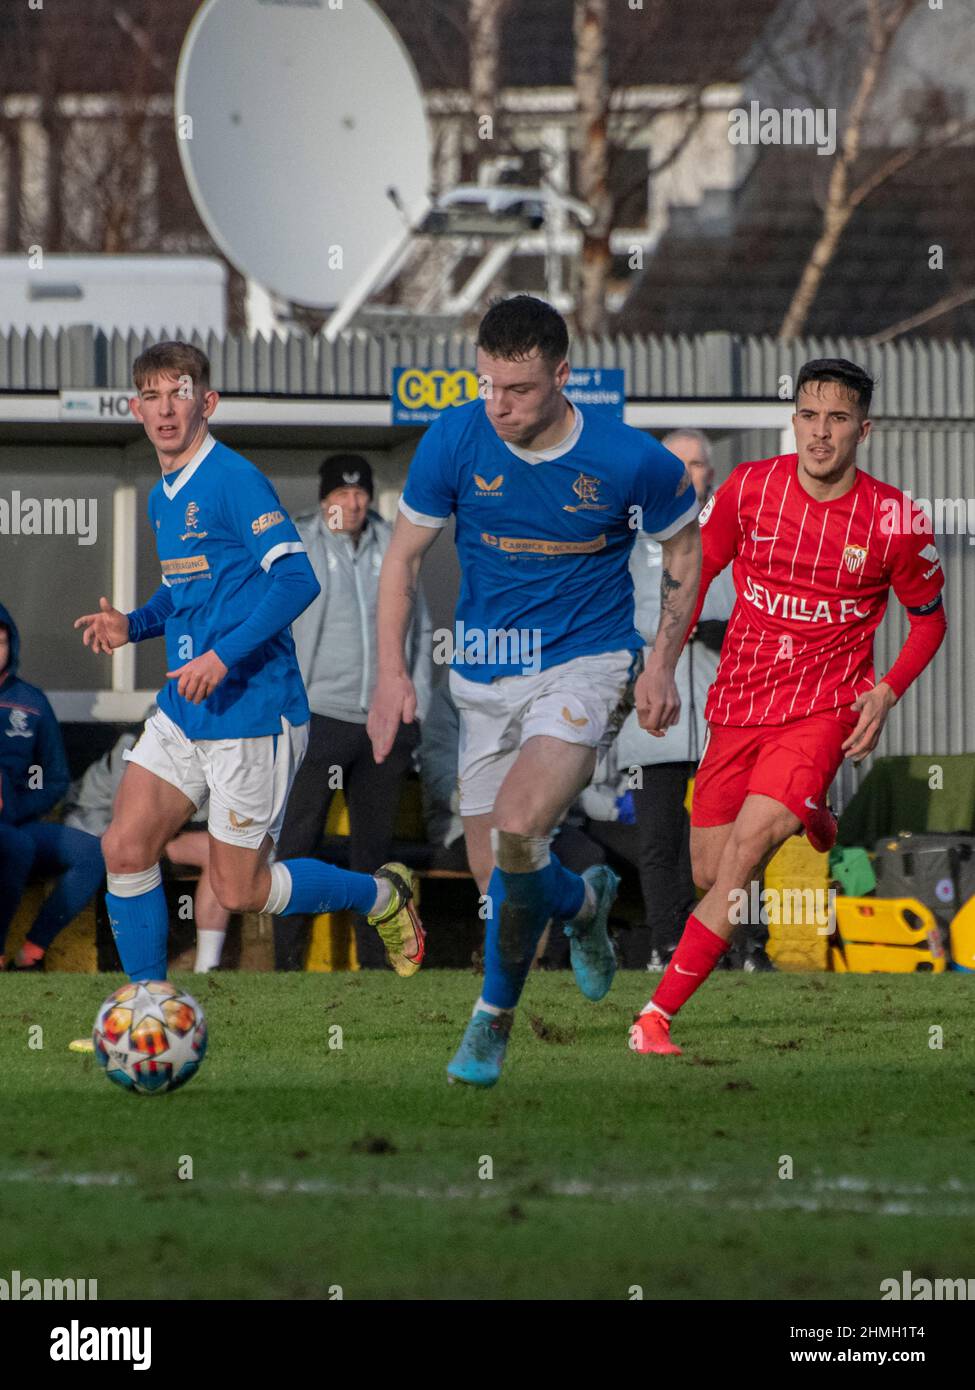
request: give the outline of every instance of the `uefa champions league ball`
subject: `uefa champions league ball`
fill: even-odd
[[[189,994],[180,991],[168,982],[150,981],[128,984],[117,990],[105,1000],[95,1021],[93,1035],[95,1057],[110,1080],[130,1091],[147,1095],[158,1094],[180,1088],[195,1075],[205,1055],[207,1046],[207,1023],[202,1008]]]

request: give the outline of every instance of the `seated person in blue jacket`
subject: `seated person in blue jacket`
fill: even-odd
[[[195,866],[201,870],[193,895],[192,915],[196,926],[196,950],[194,972],[205,973],[219,967],[230,914],[220,903],[214,890],[209,869],[209,846],[206,828],[210,800],[206,797],[193,817],[165,848],[165,858],[173,864]],[[142,731],[141,725],[122,733],[112,748],[88,767],[81,778],[70,788],[62,823],[101,838],[111,821],[113,805],[126,765],[126,754],[134,748]],[[147,718],[157,711],[154,703],[147,712]]]
[[[0,969],[7,968],[6,936],[31,874],[57,879],[10,968],[41,970],[47,949],[56,936],[88,903],[104,877],[104,866],[98,837],[41,819],[60,801],[70,782],[61,730],[43,691],[18,678],[19,632],[6,608],[0,605]]]

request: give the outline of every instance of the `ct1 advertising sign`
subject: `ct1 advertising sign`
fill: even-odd
[[[392,384],[392,424],[429,424],[445,409],[478,399],[479,385],[475,372],[465,368],[427,368],[413,366],[394,368]],[[584,409],[607,411],[622,421],[625,401],[623,369],[585,368],[572,370],[565,391],[566,397]]]
[[[392,396],[392,424],[429,424],[446,408],[476,400],[479,392],[477,375],[472,371],[464,368],[441,368],[395,367],[393,371]]]

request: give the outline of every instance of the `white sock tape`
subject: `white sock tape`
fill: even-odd
[[[120,874],[107,873],[107,887],[109,892],[120,898],[134,898],[150,892],[162,883],[161,866],[157,863],[149,869],[129,874]]]
[[[271,886],[268,898],[262,912],[276,914],[283,912],[290,902],[293,886],[292,877],[284,862],[275,862],[270,866]]]
[[[495,861],[499,869],[507,872],[524,873],[534,872],[543,868],[550,862],[550,836],[535,837],[492,829],[491,840]]]

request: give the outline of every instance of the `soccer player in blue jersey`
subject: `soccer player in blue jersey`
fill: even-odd
[[[383,865],[374,876],[349,872],[311,858],[268,863],[281,826],[288,794],[306,747],[309,710],[289,626],[320,591],[303,545],[268,479],[247,460],[213,438],[208,427],[219,397],[210,387],[208,358],[192,345],[170,342],[152,346],[135,361],[132,409],[155,449],[163,476],[149,496],[148,511],[160,562],[163,583],[147,603],[126,615],[101,598],[100,611],[77,619],[85,644],[97,653],[165,634],[168,680],[128,762],[102,843],[108,878],[107,906],[123,967],[133,980],[165,979],[168,917],[159,864],[164,847],[209,794],[209,863],[214,893],[227,910],[288,914],[355,909],[376,925],[398,974],[413,975],[423,956],[423,932],[412,906],[412,877],[402,865]]]
[[[586,998],[600,999],[612,984],[616,960],[606,927],[619,879],[604,865],[578,876],[565,870],[549,850],[550,838],[567,808],[591,779],[598,749],[610,742],[634,696],[643,726],[660,735],[679,715],[674,669],[696,599],[701,553],[695,492],[681,462],[650,436],[566,400],[568,334],[562,317],[542,300],[519,294],[492,305],[479,327],[477,365],[483,399],[447,410],[426,431],[414,456],[381,576],[378,612],[379,673],[368,725],[377,761],[389,753],[400,721],[411,722],[417,705],[403,650],[422,557],[454,514],[461,579],[449,683],[460,714],[459,791],[469,862],[483,896],[486,919],[484,984],[459,1050],[447,1068],[450,1079],[487,1087],[498,1080],[515,1009],[546,922],[564,923],[576,979]],[[658,634],[635,685],[643,643],[634,623],[634,596],[627,560],[640,529],[662,544],[662,606]]]

